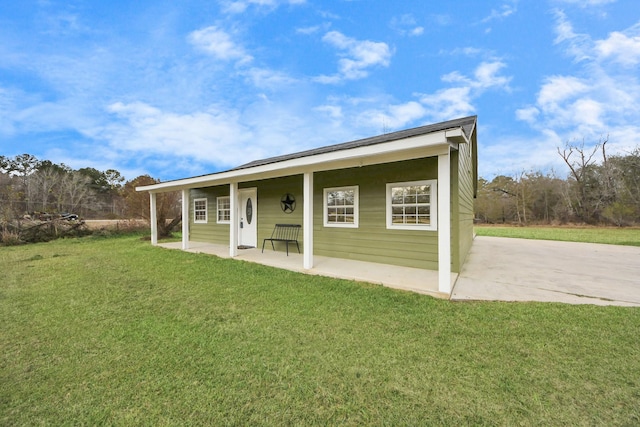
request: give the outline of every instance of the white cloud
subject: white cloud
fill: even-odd
[[[421,103],[426,106],[429,116],[438,121],[450,119],[473,114],[476,108],[470,103],[472,95],[470,86],[457,87],[439,90],[432,94],[423,95],[420,99]]]
[[[540,113],[539,109],[533,106],[529,107],[516,110],[516,116],[518,120],[529,122],[531,125],[536,120]]]
[[[536,171],[547,172],[564,170],[564,165],[555,148],[561,146],[563,142],[562,138],[552,132],[547,132],[536,135],[527,135],[511,134],[501,135],[491,129],[482,126],[480,121],[479,135],[483,136],[482,148],[478,151],[479,159],[479,175],[489,180],[498,175],[514,176],[525,171]],[[490,138],[491,142],[487,142]]]
[[[358,121],[371,128],[399,129],[417,121],[441,121],[474,114],[476,110],[473,102],[488,90],[496,90],[509,91],[510,77],[499,74],[506,65],[500,61],[482,62],[472,72],[471,76],[467,76],[457,71],[451,72],[441,77],[442,81],[453,84],[452,87],[441,89],[433,93],[423,94],[416,94],[418,100],[397,104],[389,103],[382,99],[377,99],[367,102],[376,106],[364,110],[358,114]],[[380,109],[379,104],[388,105]]]
[[[616,2],[618,0],[556,0],[558,3],[573,4],[577,5],[583,8],[585,8],[593,6],[605,5],[607,4]]]
[[[398,17],[393,17],[389,26],[396,31],[401,35],[416,36],[422,35],[424,32],[424,27],[417,24],[416,19],[410,14],[405,14]]]
[[[516,118],[526,122],[543,135],[552,136],[548,144],[555,143],[559,140],[588,140],[597,141],[602,135],[611,134],[611,148],[624,146],[631,147],[640,142],[640,127],[637,123],[637,119],[640,115],[640,85],[635,65],[640,64],[640,23],[625,30],[611,32],[605,39],[594,39],[589,35],[576,32],[564,12],[556,11],[556,43],[569,56],[575,58],[577,71],[572,74],[548,76],[543,80],[533,105],[528,105],[516,111]],[[623,128],[635,130],[627,134],[622,134],[618,131]]]
[[[609,60],[616,62],[624,66],[632,67],[640,63],[640,22],[626,32],[612,32],[607,39],[595,41],[595,49],[599,57],[602,61]]]
[[[487,89],[496,87],[509,90],[510,77],[499,75],[500,70],[506,66],[502,61],[494,61],[490,62],[483,62],[473,71],[473,77],[466,76],[457,71],[452,72],[442,76],[441,80],[450,83],[459,83],[481,91]]]
[[[433,14],[429,16],[430,21],[434,22],[436,25],[441,26],[446,26],[450,25],[453,21],[453,18],[448,14]]]
[[[332,76],[321,76],[316,78],[316,81],[323,83],[337,83],[343,80],[354,80],[363,78],[368,76],[368,69],[375,66],[388,66],[393,52],[385,42],[375,42],[366,40],[362,41],[348,37],[337,31],[330,31],[324,35],[322,40],[340,50],[342,58],[338,60],[339,73]]]
[[[329,105],[322,105],[320,106],[315,108],[315,110],[324,113],[326,113],[331,119],[336,120],[340,120],[344,117],[342,108],[341,106]]]
[[[107,110],[116,119],[96,133],[93,139],[106,141],[110,151],[120,158],[133,159],[133,163],[157,168],[172,176],[186,176],[234,167],[253,160],[325,145],[330,141],[343,142],[351,136],[352,129],[333,125],[340,122],[340,108],[320,107],[327,115],[300,114],[309,108],[300,97],[268,99],[257,94],[255,101],[240,108],[234,108],[227,105],[215,105],[188,113],[177,113],[142,102],[117,102],[110,105]]]
[[[406,103],[393,105],[388,106],[384,111],[374,109],[365,111],[358,115],[357,121],[373,129],[381,129],[380,133],[396,129],[406,127],[407,124],[423,118],[427,112],[426,108],[421,103],[414,101],[410,101]]]
[[[142,157],[150,153],[195,159],[221,165],[232,165],[238,162],[238,153],[244,153],[252,134],[240,124],[239,117],[233,111],[211,108],[207,111],[188,114],[179,114],[165,111],[141,102],[126,103],[118,102],[108,106],[108,111],[120,119],[118,123],[110,126],[103,132],[103,137],[109,141],[112,148],[120,152],[133,152]]]
[[[567,139],[578,138],[592,138],[624,124],[629,120],[633,120],[640,112],[640,88],[637,82],[628,81],[626,85],[620,85],[622,80],[613,78],[601,72],[582,78],[571,76],[554,76],[546,79],[539,92],[534,106],[528,106],[516,111],[516,118],[526,121],[536,129],[565,135]]]
[[[261,68],[252,68],[240,74],[246,76],[253,85],[257,88],[274,90],[291,85],[297,82],[297,80],[285,73],[273,70]]]
[[[389,119],[392,121],[388,124],[395,128],[401,127],[413,121],[424,117],[426,110],[423,105],[417,102],[410,101],[404,104],[391,106],[389,109]]]
[[[557,110],[559,104],[571,98],[578,96],[587,92],[589,88],[588,82],[582,79],[571,76],[553,76],[546,79],[538,95],[537,103],[545,109],[552,109]]]
[[[13,114],[17,107],[16,105],[20,95],[17,90],[11,90],[0,86],[0,134],[11,135],[16,131]]]
[[[486,23],[495,20],[501,20],[511,15],[517,11],[517,1],[513,2],[503,4],[499,9],[492,9],[490,14],[486,17],[481,20],[482,23]]]
[[[593,129],[602,129],[604,125],[602,118],[605,107],[603,103],[589,98],[580,98],[572,105],[575,116],[574,116],[573,121]]]
[[[469,57],[487,54],[489,52],[484,49],[477,48],[473,47],[464,47],[462,48],[456,48],[450,51],[440,50],[440,54],[458,55],[469,56]]]
[[[555,10],[554,12],[556,19],[556,28],[555,26],[556,38],[553,43],[560,44],[566,44],[566,50],[567,54],[574,57],[576,62],[592,59],[592,43],[590,38],[588,35],[575,33],[572,24],[567,18],[565,13],[560,10]]]
[[[316,33],[320,31],[321,31],[322,27],[323,26],[317,25],[316,26],[302,27],[297,28],[296,31],[298,33],[308,35]]]
[[[188,35],[189,42],[199,49],[210,54],[219,59],[225,61],[237,60],[240,63],[246,63],[252,60],[252,56],[245,52],[244,48],[240,45],[233,41],[231,35],[216,26],[210,26],[199,30],[194,31]]]
[[[492,88],[500,88],[505,90],[509,90],[509,83],[512,78],[500,75],[499,74],[500,70],[507,65],[500,61],[495,61],[491,62],[483,62],[474,70],[475,81],[471,81],[472,87],[481,90]]]
[[[554,130],[554,132],[566,131],[571,128],[589,134],[603,130],[604,124],[603,117],[606,113],[606,105],[608,101],[603,96],[602,91],[606,91],[605,87],[597,88],[592,85],[596,82],[570,76],[552,76],[545,80],[538,94],[535,106],[529,106],[516,111],[516,117],[529,123],[535,127],[541,129]]]
[[[264,8],[274,9],[281,5],[297,5],[306,3],[306,0],[237,0],[235,1],[227,1],[223,2],[223,10],[225,13],[234,14],[243,13],[250,6],[254,6]]]
[[[506,65],[501,61],[481,62],[473,72],[471,77],[464,75],[457,71],[452,72],[443,76],[442,81],[457,84],[453,87],[439,90],[432,94],[421,95],[421,101],[428,110],[428,115],[436,120],[446,120],[475,113],[472,102],[488,90],[498,90],[509,91],[510,77],[499,74]]]
[[[82,33],[88,33],[92,30],[82,23],[79,15],[77,14],[65,12],[59,12],[47,15],[45,19],[48,25],[46,33],[54,36],[75,34]]]

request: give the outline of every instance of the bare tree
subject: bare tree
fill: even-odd
[[[60,171],[53,168],[42,168],[29,176],[28,183],[29,187],[32,188],[33,200],[38,199],[38,210],[45,212],[49,210],[49,203],[54,197],[54,190],[58,189],[64,175]]]
[[[58,192],[57,209],[59,212],[66,211],[78,211],[82,204],[89,204],[94,200],[95,192],[90,188],[91,179],[85,175],[77,171],[73,171],[64,175],[60,183],[60,187]]]
[[[574,194],[572,200],[572,208],[579,220],[589,223],[598,222],[600,212],[609,197],[605,192],[606,190],[602,181],[602,170],[598,165],[595,157],[598,151],[602,149],[603,155],[606,159],[606,152],[605,147],[607,140],[601,141],[590,149],[585,148],[584,139],[580,145],[573,145],[567,142],[563,150],[558,147],[557,150],[570,171],[570,176],[574,181]]]
[[[125,183],[122,193],[125,203],[125,210],[128,216],[135,218],[142,218],[150,222],[150,209],[149,194],[146,192],[138,192],[134,189],[139,186],[154,184],[159,181],[147,175],[143,175]],[[180,196],[180,192],[169,192],[157,194],[157,222],[160,237],[168,236],[181,221]]]

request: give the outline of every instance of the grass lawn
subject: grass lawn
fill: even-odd
[[[378,286],[312,276],[231,260],[152,247],[135,236],[73,239],[19,247],[0,248],[0,348],[0,425],[338,425],[640,425],[640,309],[634,308],[536,303],[450,302]]]
[[[640,246],[640,228],[587,227],[540,227],[536,226],[526,227],[504,226],[489,226],[477,225],[474,228],[478,236],[485,236],[506,237],[532,239],[598,243],[619,245]]]

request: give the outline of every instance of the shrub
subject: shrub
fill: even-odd
[[[18,245],[23,243],[20,238],[20,234],[15,231],[11,230],[4,226],[0,232],[0,243],[4,246],[13,246]]]

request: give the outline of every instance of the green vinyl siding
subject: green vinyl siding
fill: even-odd
[[[270,237],[275,225],[281,223],[302,225],[303,217],[303,175],[293,175],[293,176],[241,183],[238,188],[257,188],[257,211],[258,213],[257,242],[261,249],[264,239]],[[280,203],[281,198],[288,193],[292,194],[295,198],[296,204],[295,210],[290,213],[285,213],[282,209]],[[281,242],[275,242],[274,244],[277,251],[285,251],[285,244]],[[301,254],[303,250],[303,234],[301,230],[298,239]],[[298,251],[294,246],[289,245],[289,250]],[[268,241],[265,249],[272,250]]]
[[[390,230],[386,228],[386,183],[431,179],[437,179],[437,158],[433,157],[407,161],[314,173],[314,253],[317,255],[429,269],[438,269],[437,232],[433,231],[399,230]],[[350,186],[359,186],[359,228],[343,228],[323,227],[323,189]]]
[[[456,150],[451,150],[450,155],[450,178],[451,188],[450,192],[451,208],[450,240],[451,258],[451,272],[459,272],[460,246],[459,241],[460,237],[459,210],[460,206],[458,194],[459,188],[459,184],[457,179],[459,167],[458,158],[460,153]]]
[[[386,185],[390,183],[437,179],[437,156],[406,161],[314,173],[314,251],[316,255],[436,270],[438,269],[438,232],[427,230],[392,230],[386,228]],[[475,172],[473,146],[469,144],[459,144],[459,150],[451,151],[451,235],[452,271],[459,272],[471,247],[473,228],[474,181]],[[285,177],[239,183],[239,189],[257,187],[257,243],[260,248],[264,239],[270,236],[276,223],[303,224],[303,175]],[[228,245],[229,237],[229,224],[216,224],[216,197],[229,196],[229,185],[190,190],[190,240]],[[324,227],[323,219],[324,211],[323,188],[359,186],[359,228]],[[193,219],[193,201],[197,198],[207,198],[208,224],[194,224]],[[279,202],[289,192],[296,199],[296,209],[291,213],[284,213]],[[302,253],[304,236],[301,229],[298,241]],[[285,251],[285,245],[276,243],[276,250]],[[438,182],[438,191],[446,190]]]
[[[258,226],[257,231],[257,244],[261,247],[264,238],[269,237],[276,223],[283,223],[302,224],[302,175],[257,181],[239,183],[239,189],[257,187],[257,201],[256,205]],[[229,245],[229,224],[217,224],[217,197],[229,196],[229,185],[212,187],[193,189],[190,193],[190,240],[195,241]],[[193,223],[193,200],[197,198],[207,198],[208,212],[208,224]],[[280,204],[281,197],[287,193],[293,194],[297,202],[294,212],[288,214],[282,211]],[[285,250],[285,245],[275,242],[276,250]],[[302,251],[303,236],[301,232],[298,240]]]
[[[219,186],[195,189],[190,190],[189,213],[189,222],[190,234],[189,239],[193,241],[228,245],[229,241],[229,224],[217,224],[217,197],[225,196],[229,196],[229,185]],[[207,215],[208,219],[206,224],[200,223],[194,223],[193,204],[193,199],[207,198]]]
[[[460,272],[470,250],[473,239],[473,231],[475,174],[473,151],[474,146],[466,143],[461,143],[458,150],[452,150],[451,155],[451,246],[452,261],[451,266],[453,272]]]
[[[456,184],[452,191],[452,200],[455,196],[456,204],[456,210],[455,221],[451,221],[458,229],[456,234],[452,240],[452,244],[456,245],[454,261],[452,268],[456,272],[460,272],[461,269],[471,248],[473,237],[473,229],[475,190],[475,183],[477,179],[474,164],[474,157],[475,143],[459,144],[459,149],[454,159],[457,166],[456,175],[452,181]]]

